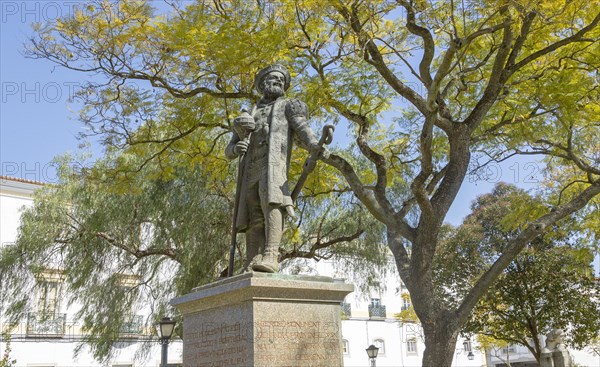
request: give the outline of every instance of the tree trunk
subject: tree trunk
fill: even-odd
[[[398,231],[388,226],[387,238],[389,247],[394,255],[398,271],[403,281],[409,290],[414,309],[422,325],[425,339],[425,349],[422,361],[422,367],[451,367],[454,355],[459,328],[458,321],[455,313],[444,308],[444,301],[436,298],[430,272],[423,271],[417,272],[409,265],[414,258],[411,259],[402,243],[402,237]],[[437,230],[433,230],[428,233],[434,237],[425,239],[431,243],[437,239]],[[431,257],[424,260],[431,261]]]
[[[451,367],[455,351],[458,334],[458,327],[452,327],[450,322],[444,317],[440,315],[435,323],[427,324],[422,325],[425,338],[425,348],[422,361],[422,367]]]

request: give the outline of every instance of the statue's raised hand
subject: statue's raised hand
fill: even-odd
[[[239,156],[244,154],[247,152],[249,144],[249,142],[245,140],[240,140],[240,141],[236,143],[233,149],[234,153]]]

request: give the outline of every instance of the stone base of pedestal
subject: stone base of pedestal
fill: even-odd
[[[572,363],[570,355],[568,351],[564,347],[560,349],[556,349],[553,353],[553,355],[554,367],[572,367]]]
[[[172,300],[171,304],[179,309],[183,316],[183,366],[190,367],[334,367],[343,365],[341,346],[341,302],[347,294],[353,291],[353,286],[327,277],[300,276],[260,273],[246,273],[194,289],[192,293]]]

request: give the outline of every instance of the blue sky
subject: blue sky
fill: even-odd
[[[0,65],[1,73],[0,150],[1,174],[46,182],[54,182],[56,178],[52,162],[54,157],[67,153],[77,153],[79,142],[76,137],[84,127],[77,119],[78,105],[68,100],[74,91],[91,76],[57,67],[47,60],[26,58],[23,54],[24,46],[32,32],[31,23],[51,21],[62,15],[70,15],[81,2],[75,1],[18,1],[0,0],[1,44]],[[534,187],[527,179],[533,175],[534,181],[542,178],[539,164],[530,156],[525,160],[514,160],[502,165],[491,166],[486,180],[470,175],[463,185],[460,193],[447,218],[448,222],[457,225],[468,212],[471,201],[478,195],[490,191],[497,182],[502,181],[514,183],[526,188]],[[92,152],[98,157],[101,153],[101,149],[92,141]],[[156,5],[165,5],[159,1]]]
[[[68,102],[70,96],[82,81],[83,76],[54,66],[49,61],[29,59],[23,56],[24,46],[32,32],[30,23],[55,19],[58,15],[67,13],[75,3],[67,1],[63,2],[43,1],[13,1],[1,0],[0,5],[0,26],[1,42],[0,67],[1,71],[0,148],[1,174],[46,182],[51,182],[56,179],[52,165],[53,157],[68,152],[76,152],[78,144],[76,137],[82,126],[76,119],[78,106]]]

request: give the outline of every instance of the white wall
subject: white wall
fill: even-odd
[[[18,189],[26,187],[25,184],[19,185],[16,183],[11,183],[11,185],[6,185],[4,180],[0,180],[0,246],[14,242],[16,238],[18,227],[20,223],[20,215],[23,208],[32,205],[32,191],[24,192]]]
[[[93,359],[88,349],[84,347],[77,357],[74,357],[74,353],[77,343],[58,339],[54,340],[19,342],[11,342],[12,349],[11,356],[17,360],[17,366],[26,366],[30,367],[39,366],[79,366],[83,367],[102,366],[106,366]],[[116,351],[116,355],[108,361],[108,366],[117,365],[126,365],[155,367],[160,366],[161,347],[157,343],[152,349],[147,359],[141,362],[134,363],[134,358],[135,354],[138,349],[138,343],[132,340],[130,343],[126,343]],[[175,340],[169,345],[168,356],[168,363],[172,364],[181,363],[182,355],[182,344],[180,340]]]

